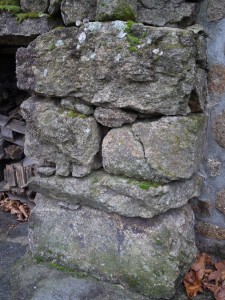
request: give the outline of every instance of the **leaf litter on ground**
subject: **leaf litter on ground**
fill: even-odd
[[[23,222],[27,221],[29,217],[30,213],[30,209],[27,203],[19,201],[21,200],[16,200],[10,199],[6,193],[2,193],[1,195],[0,206],[1,210],[5,211],[17,216],[17,220]]]
[[[191,266],[189,270],[186,274],[183,280],[184,285],[186,290],[186,292],[189,298],[192,299],[196,297],[198,293],[203,293],[204,290],[207,290],[214,294],[215,300],[225,300],[225,261],[215,262],[212,259],[209,255],[205,253],[200,253],[196,261]]]

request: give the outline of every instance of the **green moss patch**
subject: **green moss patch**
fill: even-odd
[[[73,111],[72,110],[67,113],[67,117],[72,118],[82,118],[83,119],[89,117],[83,114],[77,113],[79,112]]]
[[[138,44],[139,46],[141,42],[139,38],[133,35],[132,30],[132,28],[135,23],[133,21],[129,20],[126,25],[125,31],[127,34],[127,38],[130,46],[129,49],[130,52],[138,52]]]
[[[44,14],[43,13],[33,12],[28,12],[26,13],[20,13],[16,14],[16,18],[19,23],[22,23],[24,20],[29,19],[36,19],[42,17],[40,16],[44,16]]]
[[[0,6],[4,5],[9,6],[20,6],[20,1],[18,0],[0,0]]]
[[[15,14],[20,13],[21,9],[19,6],[9,5],[0,5],[0,11],[7,11],[7,12]]]

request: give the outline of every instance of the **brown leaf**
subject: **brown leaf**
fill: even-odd
[[[21,205],[20,204],[19,209],[26,219],[28,218],[28,215],[25,210],[23,205]]]

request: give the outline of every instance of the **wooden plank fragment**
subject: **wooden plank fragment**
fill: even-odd
[[[10,186],[12,187],[16,187],[17,185],[16,176],[15,172],[14,165],[7,165],[5,166],[4,175],[4,180],[9,183]]]
[[[18,187],[21,188],[25,186],[26,184],[26,175],[24,169],[24,167],[23,166],[19,164],[15,164],[16,176]]]

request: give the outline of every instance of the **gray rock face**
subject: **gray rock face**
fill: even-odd
[[[73,111],[66,110],[60,107],[57,103],[52,100],[40,99],[33,97],[31,97],[22,104],[23,115],[27,123],[27,131],[25,145],[25,154],[35,159],[39,165],[44,165],[47,163],[56,163],[56,173],[63,176],[68,176],[72,170],[72,166],[69,164],[75,164],[85,166],[92,164],[95,156],[99,150],[101,137],[100,131],[97,123],[93,117],[87,117],[79,114]]]
[[[20,48],[18,52],[17,75],[19,88],[25,90],[32,90],[40,95],[59,97],[74,97],[92,105],[114,108],[132,109],[139,112],[154,114],[174,115],[178,114],[185,115],[190,111],[188,104],[191,92],[195,89],[197,84],[196,71],[196,35],[191,31],[165,28],[160,29],[137,24],[132,25],[121,21],[116,21],[109,23],[89,23],[79,28],[68,28],[52,31],[39,37],[26,48]]]
[[[208,1],[207,14],[210,21],[216,21],[221,19],[225,17],[225,5],[224,1],[218,0],[210,0]]]
[[[193,228],[194,223],[192,211],[188,205],[179,210],[173,210],[154,219],[132,219],[119,216],[115,214],[109,214],[86,207],[71,211],[61,208],[52,200],[39,195],[36,201],[36,206],[31,215],[29,233],[31,250],[34,255],[41,256],[52,252],[52,257],[57,256],[62,263],[72,266],[78,266],[81,270],[89,272],[99,278],[115,283],[119,283],[144,295],[161,299],[173,299],[175,292],[176,280],[188,268],[196,253],[195,240]],[[58,233],[63,231],[63,239]]]
[[[89,115],[90,115],[94,113],[94,109],[92,107],[77,99],[71,98],[65,98],[61,100],[61,106],[67,109],[74,110],[82,114]]]
[[[20,3],[22,11],[29,12],[47,12],[47,11],[49,4],[49,0],[20,0]]]
[[[176,182],[169,184],[161,185],[146,181],[140,181],[119,176],[110,175],[100,170],[93,172],[85,178],[64,178],[56,176],[48,177],[36,176],[30,181],[29,186],[32,190],[42,193],[50,197],[59,198],[65,201],[77,204],[78,203],[90,206],[94,208],[101,209],[107,212],[117,213],[129,217],[137,217],[150,218],[161,213],[163,213],[172,208],[178,208],[186,204],[188,200],[199,195],[201,185],[201,181],[198,177],[185,181]]]
[[[201,159],[202,149],[202,142],[204,123],[204,115],[200,114],[187,117],[164,117],[157,121],[149,121],[137,122],[133,125],[111,130],[104,139],[102,148],[103,162],[104,169],[108,172],[116,175],[121,174],[129,177],[133,177],[146,180],[152,180],[156,182],[167,182],[173,180],[177,180],[190,178],[197,170]]]
[[[97,0],[63,0],[61,4],[61,11],[63,20],[66,25],[68,25],[75,24],[77,20],[78,20],[82,21],[83,19],[87,19],[94,22],[95,18]]]
[[[135,20],[137,15],[137,0],[97,0],[96,20],[99,21],[106,21],[121,20],[126,21],[131,20]]]
[[[104,282],[95,280],[94,278],[88,276],[83,272],[80,273],[72,269],[67,269],[64,271],[55,269],[49,266],[49,263],[37,263],[35,259],[27,255],[23,259],[16,263],[10,275],[11,289],[11,300],[25,299],[28,300],[54,300],[58,299],[69,300],[82,300],[86,299],[105,300],[149,300],[149,299],[139,294],[127,291],[119,285],[111,284]],[[54,265],[58,266],[57,263]]]
[[[118,109],[110,109],[98,107],[95,111],[94,114],[95,119],[100,123],[105,126],[110,127],[121,127],[123,124],[128,123],[132,123],[136,120],[137,116],[136,114],[132,113],[128,113]]]
[[[197,13],[198,13],[199,4],[194,1],[178,0],[138,0],[138,6],[137,21],[140,22],[155,26],[179,26],[184,27],[192,24],[195,22]]]
[[[45,33],[56,27],[60,25],[60,22],[57,20],[53,20],[44,15],[38,18],[32,19],[27,18],[23,22],[19,23],[16,18],[16,16],[7,12],[1,11],[0,14],[0,44],[4,44],[27,45],[31,41],[37,36],[41,34]]]
[[[63,1],[59,0],[50,0],[49,6],[48,8],[48,12],[49,14],[55,16],[53,15],[57,15],[60,11],[61,2]]]

